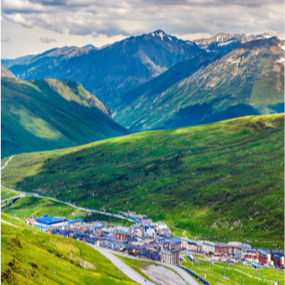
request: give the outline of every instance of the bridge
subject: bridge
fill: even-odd
[[[20,196],[15,196],[2,200],[1,201],[1,209],[4,208],[8,207],[7,206],[7,204],[10,200],[11,201],[11,205],[15,204],[13,203],[15,202],[22,197],[24,196],[18,195]],[[5,204],[5,206],[2,206],[2,204]]]

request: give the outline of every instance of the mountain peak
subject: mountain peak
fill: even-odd
[[[84,48],[88,50],[97,50],[98,48],[91,44],[88,44],[82,47],[83,48]]]
[[[162,30],[160,29],[155,31],[150,34],[151,35],[154,37],[160,37],[162,41],[164,37],[168,35]]]

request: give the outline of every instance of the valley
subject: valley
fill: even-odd
[[[114,212],[130,210],[147,215],[156,220],[164,220],[174,232],[181,233],[184,229],[189,237],[227,240],[233,237],[239,240],[244,240],[255,246],[277,247],[282,246],[283,236],[283,160],[284,114],[247,117],[211,124],[171,130],[146,132],[107,140],[78,147],[53,151],[18,155],[13,158],[2,172],[2,185],[22,191],[31,191],[50,196],[86,207]],[[276,236],[273,242],[267,239],[272,235]]]
[[[128,1],[114,3],[108,2],[47,1],[36,3],[28,0],[17,3],[4,1],[2,5],[3,36],[1,42],[4,49],[1,60],[1,284],[146,284],[173,285],[280,284],[284,278],[284,63],[285,38],[272,29],[282,22],[271,23],[265,30],[261,19],[253,25],[255,18],[249,15],[255,11],[264,16],[258,7],[269,4],[235,3],[220,4],[212,3],[211,14],[200,14],[201,4],[148,2],[146,11],[137,1],[135,7]],[[241,24],[232,23],[226,26],[224,14],[215,19],[215,5],[223,12],[230,9],[225,18],[239,20]],[[276,13],[269,8],[266,16],[279,18]],[[244,8],[242,19],[237,17],[238,10]],[[49,12],[56,16],[56,21],[49,18]],[[168,15],[163,21],[166,6]],[[245,31],[235,33],[243,27]],[[225,32],[219,32],[225,26]]]

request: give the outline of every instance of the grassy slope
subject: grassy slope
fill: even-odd
[[[4,284],[96,284],[117,284],[117,268],[108,260],[95,250],[81,242],[71,239],[59,237],[48,234],[43,234],[43,242],[41,245],[41,235],[40,230],[33,228],[31,233],[28,226],[17,220],[14,223],[20,227],[15,227],[1,223],[1,283]],[[119,284],[136,284],[120,271],[119,278]],[[12,217],[2,213],[2,219],[6,220],[12,223]],[[82,269],[82,258],[84,252],[85,269]]]
[[[207,125],[170,130],[139,133],[123,137],[106,140],[79,147],[40,153],[16,155],[2,172],[2,184],[26,191],[36,191],[81,204],[93,208],[104,208],[109,211],[124,210],[133,210],[143,213],[156,220],[162,219],[170,225],[175,233],[198,238],[207,238],[220,241],[235,240],[247,241],[256,246],[265,246],[270,248],[283,247],[284,229],[283,221],[284,155],[284,114],[241,118]]]
[[[37,80],[32,82],[28,82],[6,78],[2,78],[1,84],[2,122],[1,121],[2,133],[1,141],[2,147],[2,157],[8,156],[13,154],[25,152],[46,150],[74,146],[118,135],[126,134],[126,130],[117,124],[107,115],[108,109],[94,96],[88,92],[79,84],[64,80]]]
[[[10,191],[4,190],[6,189],[1,188],[1,200],[3,200],[14,196],[18,196],[19,194],[20,193],[15,193]]]
[[[281,284],[284,282],[284,271],[278,269],[278,276],[276,275],[276,271],[274,268],[270,268],[254,269],[251,265],[245,266],[240,263],[234,264],[234,271],[233,268],[233,264],[229,267],[228,263],[222,262],[215,262],[214,268],[211,263],[209,268],[209,262],[203,261],[198,257],[201,261],[199,267],[198,263],[193,263],[187,260],[186,267],[188,268],[202,277],[206,274],[206,278],[208,282],[212,285],[220,285],[224,284],[226,285],[243,284],[241,279],[245,280],[244,284],[249,284],[256,285],[254,284],[268,285],[275,281]],[[258,281],[258,272],[260,275],[260,281]],[[182,266],[185,266],[185,262],[183,262]],[[268,279],[272,281],[270,283]],[[262,282],[262,277],[264,279]],[[254,276],[254,278],[251,277]]]
[[[165,73],[126,94],[121,95],[111,106],[112,112],[116,111],[114,118],[118,123],[135,131],[162,128],[170,128],[208,123],[248,115],[265,114],[279,112],[284,112],[284,64],[276,61],[284,56],[284,52],[280,47],[283,43],[275,38],[274,39],[253,41],[239,46],[230,52],[192,74],[188,71],[194,70],[195,60],[188,62],[188,66],[179,65],[181,78],[177,77],[177,68],[174,67]],[[173,78],[179,79],[177,83]]]

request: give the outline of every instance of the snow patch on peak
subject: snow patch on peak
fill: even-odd
[[[172,40],[172,39],[169,35],[168,38],[171,42]]]
[[[273,37],[275,35],[269,34],[271,35],[264,35],[265,38],[268,39]]]
[[[282,46],[281,49],[285,51],[285,46]]]
[[[280,63],[284,62],[284,57],[282,58],[276,61],[279,63]]]
[[[224,46],[229,44],[233,42],[233,40],[230,41],[222,43],[219,43],[218,46]]]
[[[154,37],[155,37],[155,34],[154,33],[150,34]]]
[[[164,35],[162,31],[160,31],[157,35],[158,37],[159,35],[162,41],[163,39],[163,37]]]

